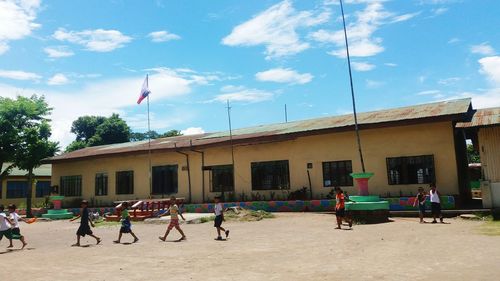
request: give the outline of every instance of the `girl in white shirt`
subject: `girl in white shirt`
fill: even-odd
[[[4,212],[4,205],[0,205],[0,241],[2,240],[4,236],[8,239],[10,244],[7,248],[11,248],[13,247],[12,240],[12,233],[11,226],[12,222],[10,220]]]
[[[10,221],[11,219],[13,225],[12,232],[12,238],[15,239],[19,239],[23,244],[22,249],[23,247],[24,249],[27,244],[23,235],[21,235],[19,225],[19,221],[26,221],[16,213],[16,205],[12,204],[8,206],[8,208],[10,215]]]

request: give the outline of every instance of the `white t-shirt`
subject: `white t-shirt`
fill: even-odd
[[[0,231],[5,231],[11,228],[11,226],[7,220],[6,221],[6,217],[7,217],[5,213],[0,213]]]
[[[19,228],[19,221],[20,217],[16,212],[10,214],[10,218],[14,225],[13,227],[15,228]]]
[[[434,192],[433,193],[432,189],[429,191],[430,195],[430,202],[435,203],[440,203],[440,201],[439,194],[437,190]]]
[[[215,204],[214,208],[214,212],[216,216],[218,216],[222,214],[223,208],[221,203],[216,203],[218,204]]]

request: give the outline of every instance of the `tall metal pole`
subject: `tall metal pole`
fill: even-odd
[[[148,175],[149,181],[150,197],[152,194],[152,174],[151,155],[151,138],[150,119],[150,112],[149,93],[147,96],[147,107],[148,127],[148,163],[149,161],[148,168]],[[146,83],[147,89],[149,89],[148,80],[148,74],[146,78]]]
[[[285,109],[284,107],[285,112],[284,110],[285,116],[285,123],[289,122],[288,121],[287,114],[287,106],[285,103]]]
[[[355,130],[357,139],[357,143],[359,152],[360,159],[362,168],[362,172],[365,173],[365,168],[360,138],[358,123],[357,116],[355,99],[352,74],[350,58],[348,42],[347,35],[345,19],[344,13],[343,4],[342,0],[339,0],[340,4],[343,22],[343,26],[345,38],[346,52],[348,63],[350,82],[351,94],[352,98],[353,110],[355,126]]]
[[[231,108],[229,102],[229,100],[227,100],[227,111],[228,115],[229,131],[230,140],[231,152],[232,163],[233,171],[233,191],[235,191],[235,169],[234,162],[235,164],[234,157],[234,150],[232,134],[231,113],[230,115],[230,112]]]

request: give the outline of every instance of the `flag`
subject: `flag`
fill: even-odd
[[[140,94],[139,98],[137,102],[137,104],[140,104],[144,98],[145,99],[151,93],[148,87],[148,77],[147,75],[143,83]]]

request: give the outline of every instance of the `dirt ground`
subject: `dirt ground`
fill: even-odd
[[[231,222],[224,225],[231,230],[230,239],[226,241],[214,241],[215,233],[212,223],[181,225],[189,240],[180,242],[160,242],[157,237],[165,231],[165,225],[134,223],[133,229],[141,240],[136,244],[112,244],[119,229],[118,225],[94,228],[95,234],[103,238],[102,244],[96,246],[93,238],[85,237],[81,242],[88,247],[69,247],[75,240],[75,232],[79,224],[66,221],[38,222],[30,225],[22,224],[21,228],[29,243],[26,250],[6,251],[7,241],[0,241],[0,280],[219,280],[427,280],[497,280],[500,273],[500,236],[489,236],[478,233],[482,222],[466,221],[459,219],[450,219],[446,225],[419,224],[415,218],[398,218],[389,223],[374,225],[356,225],[353,230],[334,230],[334,216],[329,214],[299,213],[279,213],[276,218],[253,222]],[[173,240],[181,236],[174,231],[168,239]],[[132,237],[126,236],[123,242],[131,241]]]

